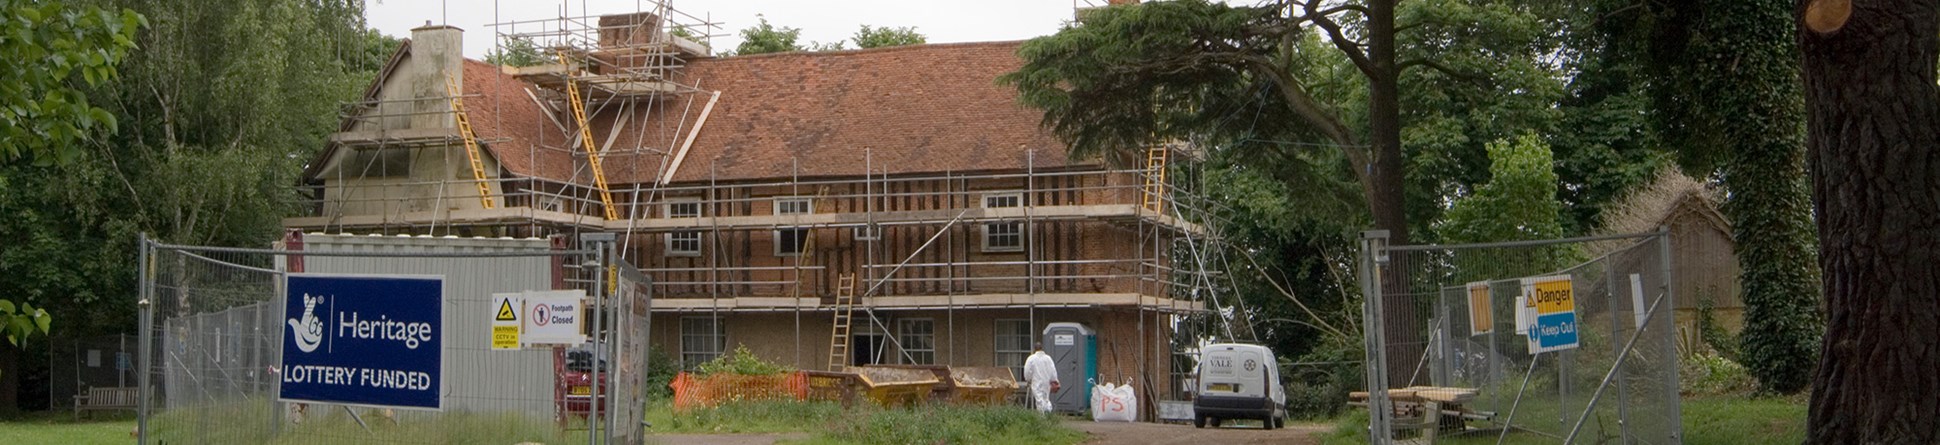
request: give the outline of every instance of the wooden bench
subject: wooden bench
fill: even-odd
[[[1492,420],[1494,413],[1469,411],[1463,406],[1475,400],[1478,391],[1472,388],[1432,387],[1417,387],[1387,390],[1392,406],[1395,421],[1392,426],[1395,431],[1419,431],[1422,435],[1412,442],[1419,443],[1433,443],[1437,433],[1452,433],[1466,430],[1465,420]],[[1349,404],[1367,408],[1369,393],[1357,391],[1349,393]]]
[[[80,413],[85,410],[136,410],[138,402],[138,393],[137,388],[129,387],[92,387],[87,389],[86,394],[74,395],[74,414],[77,421],[80,417]]]

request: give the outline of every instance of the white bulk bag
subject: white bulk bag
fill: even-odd
[[[1121,386],[1107,383],[1093,388],[1091,406],[1094,421],[1106,421],[1135,422],[1138,417],[1138,404],[1133,387],[1129,384]]]

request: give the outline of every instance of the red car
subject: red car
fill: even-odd
[[[556,378],[554,399],[560,416],[559,420],[562,425],[571,417],[587,418],[591,407],[593,383],[595,378],[593,352],[581,347],[555,349],[555,370]],[[603,395],[599,401],[599,409],[604,412],[608,409]],[[602,372],[606,366],[605,360],[598,360]],[[611,392],[603,387],[601,393]]]

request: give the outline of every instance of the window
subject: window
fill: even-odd
[[[1015,377],[1021,379],[1024,361],[1032,352],[1032,331],[1029,320],[1023,319],[1000,319],[995,321],[995,331],[994,348],[996,352],[995,365],[1010,367]]]
[[[935,337],[934,321],[930,319],[901,319],[897,321],[899,333],[899,341],[907,364],[934,364],[936,354],[934,341]]]
[[[774,212],[776,215],[809,214],[813,213],[813,204],[811,200],[804,198],[776,198],[774,201]]]
[[[988,252],[1021,252],[1024,247],[1023,222],[1008,221],[1006,222],[993,222],[984,224],[983,251]],[[983,202],[984,208],[1015,208],[1022,206],[1022,193],[1002,193],[985,195]]]
[[[786,228],[775,230],[774,235],[776,256],[799,256],[805,250],[809,237],[808,228]],[[774,210],[777,215],[813,214],[813,204],[811,200],[804,198],[775,198],[774,203]]]
[[[720,319],[712,317],[683,317],[681,321],[681,362],[684,368],[690,370],[723,354],[727,338],[724,326]]]
[[[799,256],[805,249],[809,235],[808,229],[802,228],[790,228],[775,230],[775,256]]]
[[[666,217],[673,218],[692,218],[702,216],[702,207],[700,201],[689,198],[685,199],[672,200],[666,204]]]
[[[702,233],[698,231],[683,231],[666,234],[666,256],[700,256],[702,240]]]

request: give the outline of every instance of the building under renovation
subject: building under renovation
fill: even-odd
[[[1017,42],[918,45],[860,50],[715,57],[706,42],[713,25],[660,5],[638,13],[495,24],[497,36],[535,41],[548,63],[522,67],[502,67],[464,58],[459,27],[428,26],[414,30],[357,103],[346,106],[341,127],[301,179],[308,212],[284,223],[305,232],[518,237],[618,233],[624,258],[652,279],[652,342],[688,367],[742,346],[767,359],[809,370],[877,363],[1020,367],[1049,323],[1076,322],[1095,331],[1098,381],[1133,382],[1147,403],[1182,398],[1180,360],[1199,314],[1220,311],[1196,197],[1167,181],[1169,158],[1189,156],[1181,147],[1131,148],[1142,157],[1123,167],[1067,159],[1065,147],[1039,125],[1041,113],[1017,103],[1015,90],[994,79],[1021,66]]]

